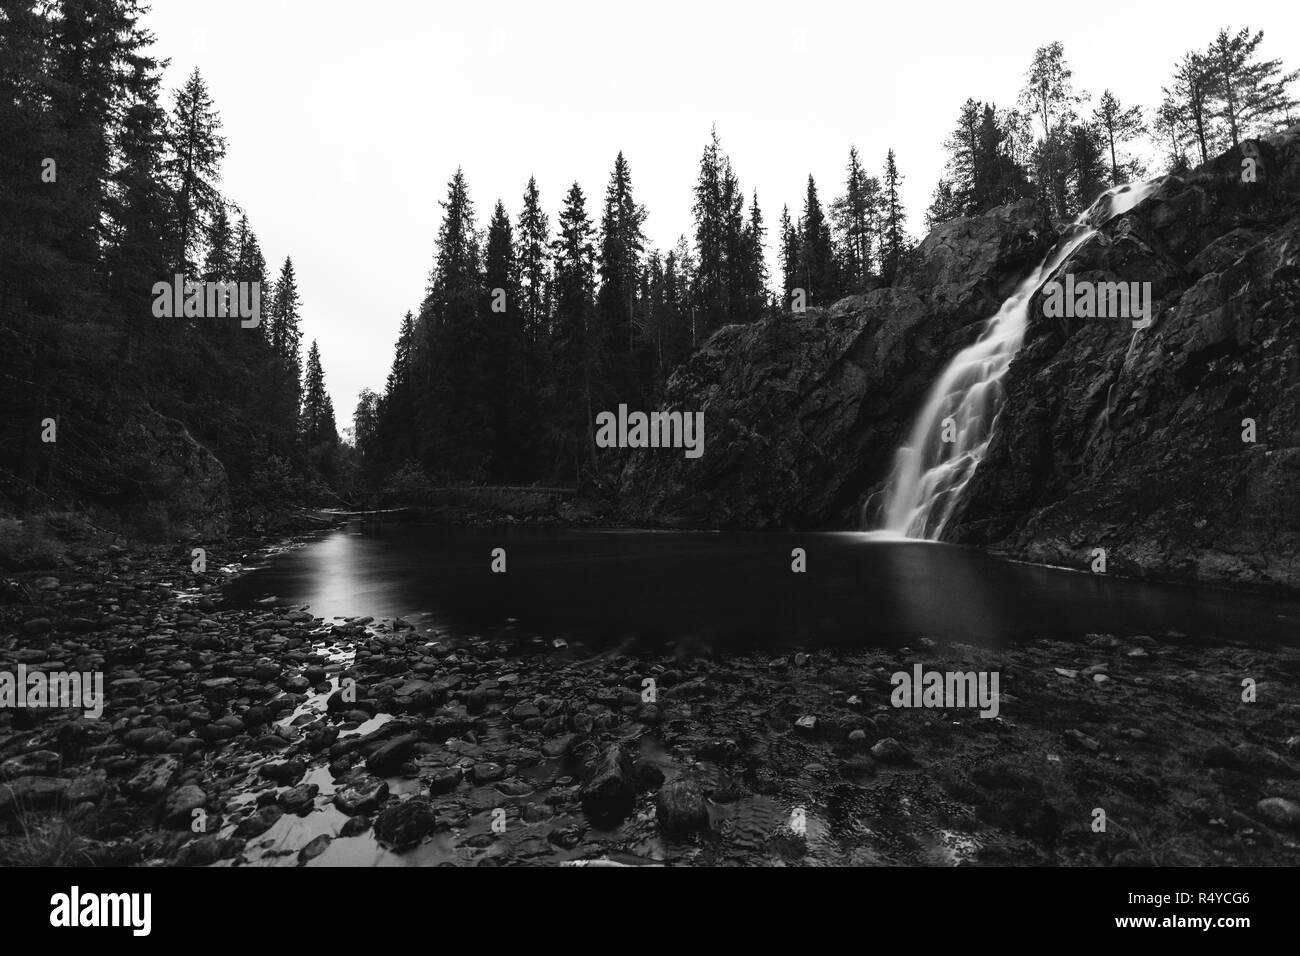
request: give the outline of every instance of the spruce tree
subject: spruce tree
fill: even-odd
[[[829,306],[838,295],[838,272],[830,230],[819,199],[815,181],[810,174],[807,183],[804,209],[799,228],[799,250],[798,275],[800,285],[805,291],[808,305]]]
[[[304,379],[300,434],[305,445],[310,448],[322,445],[334,445],[338,443],[337,430],[331,398],[325,388],[323,371],[317,342],[313,340],[309,349]]]
[[[519,291],[518,269],[513,231],[505,206],[499,199],[489,224],[484,259],[484,283],[488,297],[482,369],[488,386],[484,399],[491,407],[494,441],[490,464],[497,479],[506,480],[522,478],[528,462],[535,424],[531,411],[535,406],[528,391],[526,329]],[[497,311],[503,303],[505,311]]]
[[[798,232],[790,217],[788,205],[782,207],[779,224],[780,234],[780,246],[779,255],[782,272],[782,308],[788,311],[791,307],[793,290],[801,285],[799,274],[800,253]]]
[[[607,188],[600,226],[599,250],[597,259],[600,284],[597,300],[598,327],[592,334],[605,340],[610,359],[609,384],[613,396],[636,407],[642,403],[642,383],[638,379],[636,296],[645,239],[643,229],[646,213],[634,200],[629,167],[621,150],[617,155]]]
[[[171,333],[158,328],[151,315],[152,284],[170,277],[171,266],[167,238],[172,230],[172,207],[162,168],[166,117],[157,99],[160,78],[156,73],[142,71],[133,75],[128,85],[132,97],[115,132],[114,143],[119,162],[112,175],[108,203],[109,230],[102,257],[110,296],[122,313],[125,331],[124,354],[131,356],[149,328],[155,341],[171,338]]]
[[[903,177],[897,169],[895,153],[891,147],[888,151],[883,178],[883,208],[881,266],[882,278],[886,284],[893,284],[904,269],[908,247],[904,220],[905,215],[899,191]]]
[[[693,209],[695,219],[696,261],[696,337],[707,336],[723,325],[744,320],[743,297],[745,274],[743,259],[744,237],[743,195],[729,159],[723,154],[715,127],[701,158]]]
[[[494,386],[487,376],[488,329],[482,315],[488,299],[483,286],[482,253],[464,171],[458,168],[448,185],[447,199],[440,203],[444,211],[436,242],[435,261],[418,323],[417,338],[416,433],[419,457],[427,470],[446,478],[482,480],[491,466],[490,456],[496,440],[492,402],[489,393]]]
[[[742,265],[743,269],[745,298],[742,318],[746,321],[755,321],[767,312],[769,298],[768,287],[769,276],[764,249],[767,232],[756,189],[751,197],[748,220],[744,228]]]
[[[286,257],[276,282],[267,318],[271,362],[269,396],[270,420],[278,434],[277,440],[282,450],[287,450],[291,437],[296,434],[301,400],[301,303],[291,257]]]
[[[245,330],[244,340],[263,342],[267,341],[267,319],[272,293],[266,270],[266,262],[256,235],[251,228],[246,214],[241,213],[234,240],[235,255],[233,277],[238,282],[256,284],[259,290],[260,309],[259,324]]]
[[[197,66],[177,93],[168,133],[170,152],[165,165],[175,204],[175,244],[174,259],[176,268],[190,275],[195,270],[194,259],[198,238],[203,234],[209,217],[221,202],[217,185],[220,180],[220,165],[225,156],[226,142],[221,133],[221,122]]]
[[[552,439],[557,451],[556,471],[582,483],[586,466],[595,467],[594,426],[594,388],[604,369],[604,356],[600,350],[601,340],[592,334],[595,324],[595,254],[592,224],[586,212],[585,197],[576,181],[568,191],[558,222],[558,235],[552,246],[554,258],[554,284],[553,379],[550,394]]]
[[[549,322],[550,251],[549,220],[541,205],[535,177],[530,177],[524,195],[523,206],[517,221],[517,252],[522,318],[526,338],[530,346],[534,346],[546,332]]]
[[[879,182],[867,176],[855,147],[850,147],[844,194],[832,203],[832,216],[839,247],[842,251],[843,277],[847,291],[859,292],[864,289],[870,276],[872,253],[872,219],[878,203]]]

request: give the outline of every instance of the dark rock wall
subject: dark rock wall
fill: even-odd
[[[1025,344],[1006,377],[1007,398],[987,456],[969,487],[949,538],[1066,566],[1086,566],[1094,548],[1105,548],[1109,571],[1216,583],[1300,587],[1300,180],[1300,137],[1294,133],[1258,144],[1257,183],[1242,182],[1242,152],[1236,149],[1184,178],[1174,178],[1127,216],[1110,224],[1061,268],[1081,280],[1153,282],[1154,326],[1136,333],[1123,320],[1047,319],[1036,302]],[[1255,421],[1257,442],[1242,441],[1245,419]]]
[[[948,531],[949,539],[1065,566],[1087,567],[1094,548],[1105,548],[1110,572],[1235,585],[1300,587],[1300,175],[1299,130],[1244,146],[1257,157],[1257,182],[1243,182],[1243,151],[1238,148],[1184,177],[1171,177],[1146,202],[1109,224],[1062,267],[1080,280],[1152,282],[1154,325],[1138,333],[1123,319],[1046,319],[1039,301],[1032,305],[1026,342],[1004,380],[1007,397],[989,449]],[[869,516],[915,413],[946,361],[970,341],[1054,241],[1029,203],[940,225],[920,245],[918,274],[906,285],[843,300],[831,308],[720,331],[669,382],[667,408],[705,412],[705,453],[694,461],[671,449],[628,450],[619,488],[623,517],[639,523],[724,528],[856,528],[864,507]],[[1242,442],[1244,419],[1255,421],[1257,442]]]
[[[705,452],[693,461],[674,449],[620,450],[609,453],[629,456],[620,480],[619,497],[625,518],[636,523],[729,528],[856,528],[860,504],[869,490],[887,479],[894,453],[935,376],[953,353],[972,341],[1024,274],[1044,256],[1051,238],[1030,203],[1002,207],[982,217],[953,221],[938,228],[922,243],[920,273],[912,285],[877,290],[840,301],[833,307],[720,330],[669,382],[665,408],[705,412]]]

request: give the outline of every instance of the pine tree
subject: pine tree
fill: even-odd
[[[548,217],[541,207],[539,194],[534,177],[530,177],[524,195],[524,203],[517,222],[517,248],[522,315],[526,338],[530,346],[534,346],[545,333],[549,324],[550,312],[549,294],[550,278],[549,266],[550,244]]]
[[[373,391],[367,387],[359,393],[358,401],[353,414],[353,441],[360,460],[361,472],[368,481],[376,482],[383,473],[384,464],[382,459],[380,414],[381,398]]]
[[[224,203],[220,203],[216,207],[211,224],[207,232],[207,251],[202,272],[203,281],[229,281],[233,276],[237,251],[234,246],[235,239]]]
[[[832,203],[832,214],[844,268],[844,280],[849,291],[860,292],[865,288],[870,276],[872,253],[872,222],[879,200],[879,182],[867,176],[855,147],[851,147],[845,185],[845,194]]]
[[[517,296],[517,282],[513,230],[504,205],[499,199],[495,205],[489,225],[484,256],[484,285],[488,293],[488,307],[492,314],[509,315],[514,311],[514,303]],[[492,311],[496,302],[503,299],[506,305],[505,313]],[[502,296],[497,296],[497,290],[501,290]]]
[[[675,334],[668,337],[666,352],[668,356],[667,364],[670,369],[687,357],[698,346],[700,338],[697,323],[697,306],[695,296],[698,285],[698,266],[687,238],[682,234],[665,261],[665,282],[670,298],[671,308],[677,321]]]
[[[953,208],[961,210],[957,215],[978,212],[982,201],[980,194],[981,152],[980,132],[983,112],[982,104],[973,99],[968,99],[962,106],[956,127],[944,144],[948,154],[946,169],[947,179],[953,198]]]
[[[697,263],[695,301],[698,314],[695,321],[698,336],[707,336],[723,325],[744,320],[742,299],[745,281],[743,261],[744,231],[743,196],[729,159],[723,154],[715,128],[701,158],[694,205]]]
[[[904,221],[905,215],[899,191],[903,177],[897,169],[895,153],[892,148],[888,150],[883,179],[883,209],[881,265],[882,279],[887,284],[893,284],[905,268],[908,247]]]
[[[931,205],[927,209],[925,215],[925,224],[928,229],[932,229],[936,226],[952,219],[961,217],[965,212],[963,205],[959,202],[952,184],[947,180],[941,178],[936,185],[932,197]]]
[[[770,276],[768,271],[764,249],[767,231],[755,189],[751,197],[748,220],[743,233],[743,254],[742,261],[744,280],[744,298],[742,318],[747,321],[753,321],[763,316],[767,310],[769,298],[768,283]]]
[[[1208,161],[1212,149],[1216,149],[1218,145],[1212,123],[1211,104],[1210,99],[1213,81],[1205,56],[1196,52],[1188,52],[1178,63],[1171,88],[1164,88],[1165,102],[1171,106],[1177,117],[1177,124],[1173,126],[1184,138],[1183,142],[1190,140],[1198,146],[1201,164]]]
[[[494,385],[487,376],[488,328],[482,317],[487,298],[483,287],[482,254],[464,172],[458,168],[448,185],[447,199],[441,203],[444,213],[436,241],[435,261],[417,326],[417,366],[416,433],[419,458],[427,470],[447,478],[483,479],[491,466],[490,455],[495,443],[493,402],[489,394]]]
[[[114,163],[113,138],[124,108],[143,83],[155,82],[158,62],[140,52],[153,43],[153,36],[137,24],[143,12],[135,0],[83,0],[51,4],[46,27],[49,42],[44,81],[50,120],[58,138],[55,151],[45,154],[58,159],[60,190],[67,198],[62,215],[60,249],[75,261],[97,261],[107,219],[108,196]]]
[[[300,434],[305,445],[310,448],[323,444],[334,445],[339,443],[332,401],[324,385],[324,376],[317,342],[313,340],[310,346],[304,378]]]
[[[103,258],[109,294],[122,312],[126,334],[123,341],[125,356],[132,356],[146,328],[153,326],[154,338],[163,338],[151,317],[149,302],[153,284],[170,274],[171,265],[166,237],[172,231],[171,202],[163,176],[162,157],[165,141],[165,114],[157,101],[160,78],[156,72],[142,70],[133,74],[128,84],[131,99],[115,132],[114,147],[120,161],[111,178],[108,205],[109,228]]]
[[[1070,146],[1070,167],[1073,207],[1076,213],[1086,209],[1106,190],[1106,166],[1104,158],[1104,141],[1100,130],[1091,124],[1082,123],[1075,125]]]
[[[558,451],[557,470],[582,482],[585,461],[593,468],[595,461],[594,426],[594,388],[604,369],[605,356],[600,353],[600,340],[592,334],[596,322],[594,302],[595,268],[594,230],[586,212],[585,197],[576,181],[568,192],[558,222],[558,235],[552,246],[554,258],[554,285],[553,378],[550,400],[552,411],[550,421],[555,429],[553,441]]]
[[[233,279],[238,282],[254,284],[258,286],[261,313],[258,324],[246,330],[245,340],[251,335],[262,342],[266,342],[268,325],[266,318],[272,292],[266,271],[266,262],[256,235],[251,228],[246,214],[241,213],[234,240],[235,255],[233,269]]]
[[[302,336],[300,327],[301,303],[291,257],[286,257],[275,285],[273,298],[267,316],[268,334],[271,356],[269,398],[271,423],[278,432],[281,447],[286,450],[290,437],[296,434],[301,402],[301,365],[300,344]]]
[[[491,406],[495,442],[492,449],[491,464],[496,477],[502,480],[522,477],[529,461],[535,423],[532,413],[536,403],[528,388],[526,331],[519,293],[518,267],[512,226],[504,205],[499,199],[489,224],[484,261],[484,282],[489,298],[489,307],[484,317],[486,328],[483,374],[489,387],[483,399]],[[505,303],[505,311],[496,311],[501,300]]]
[[[1190,166],[1184,148],[1186,133],[1183,125],[1181,111],[1176,101],[1166,92],[1165,98],[1153,114],[1152,132],[1159,142],[1166,146],[1166,161],[1169,171],[1180,174],[1186,172]]]
[[[799,245],[799,234],[791,219],[788,206],[783,206],[779,224],[780,234],[780,244],[779,255],[782,271],[782,308],[788,311],[792,306],[793,290],[800,286],[799,271],[800,256]]]
[[[1025,168],[1015,154],[1018,137],[1017,124],[1022,121],[1021,114],[1001,112],[992,104],[984,104],[978,134],[978,151],[976,163],[976,182],[971,213],[981,213],[1000,205],[1018,200],[1031,194]]]
[[[415,412],[416,336],[414,315],[408,311],[403,318],[395,348],[393,361],[382,397],[377,401],[375,411],[376,451],[371,455],[377,462],[376,468],[395,471],[405,463],[417,458],[417,444],[415,432]]]
[[[1112,186],[1118,186],[1127,179],[1133,170],[1131,161],[1119,162],[1119,151],[1127,143],[1144,134],[1146,130],[1140,107],[1124,107],[1115,95],[1108,88],[1101,95],[1098,107],[1094,110],[1093,120],[1104,138],[1110,161],[1110,182]]]
[[[838,271],[830,231],[818,195],[814,179],[810,174],[807,184],[804,209],[799,228],[799,252],[798,275],[801,287],[805,289],[808,305],[829,306],[839,293]]]
[[[177,94],[168,134],[170,153],[165,166],[174,197],[176,230],[175,265],[187,274],[194,272],[193,255],[197,239],[204,232],[208,216],[214,213],[221,201],[217,185],[220,180],[220,165],[225,156],[226,142],[221,133],[221,122],[197,66]]]
[[[1205,65],[1210,78],[1211,109],[1226,126],[1228,140],[1235,149],[1242,138],[1257,132],[1271,132],[1290,119],[1299,102],[1289,94],[1288,88],[1300,75],[1300,70],[1283,75],[1281,60],[1257,61],[1257,50],[1264,37],[1262,30],[1253,34],[1246,28],[1231,36],[1226,29],[1221,30],[1205,56]]]
[[[634,201],[628,165],[621,150],[617,155],[606,192],[600,227],[599,251],[597,260],[600,284],[597,300],[598,325],[592,335],[604,341],[600,347],[610,355],[609,384],[615,397],[636,407],[642,403],[636,336],[636,294],[645,239],[643,229],[646,211]]]

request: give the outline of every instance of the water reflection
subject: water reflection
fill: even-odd
[[[1035,635],[1074,637],[1092,631],[1122,634],[1179,634],[1194,639],[1296,643],[1300,601],[1137,582],[1009,562],[970,549],[870,534],[673,533],[520,529],[455,529],[372,523],[351,525],[284,555],[230,585],[226,599],[238,607],[269,597],[310,606],[317,615],[396,617],[466,633],[579,640],[596,649],[637,641],[651,648],[693,639],[718,650],[754,647],[900,645],[922,636],[993,646]],[[507,573],[491,573],[491,552],[499,546],[507,550]],[[807,573],[791,572],[793,547],[807,551]]]

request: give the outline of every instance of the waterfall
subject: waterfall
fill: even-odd
[[[1111,219],[1129,211],[1156,190],[1161,180],[1117,187],[1105,193],[1069,227],[1042,263],[1023,281],[988,322],[977,341],[959,353],[945,369],[930,392],[905,445],[898,449],[883,508],[883,532],[913,538],[938,540],[987,448],[1004,398],[1001,381],[1023,341],[1031,299],[1069,257]],[[953,419],[946,430],[943,425],[947,418]],[[944,441],[945,430],[954,441]]]

